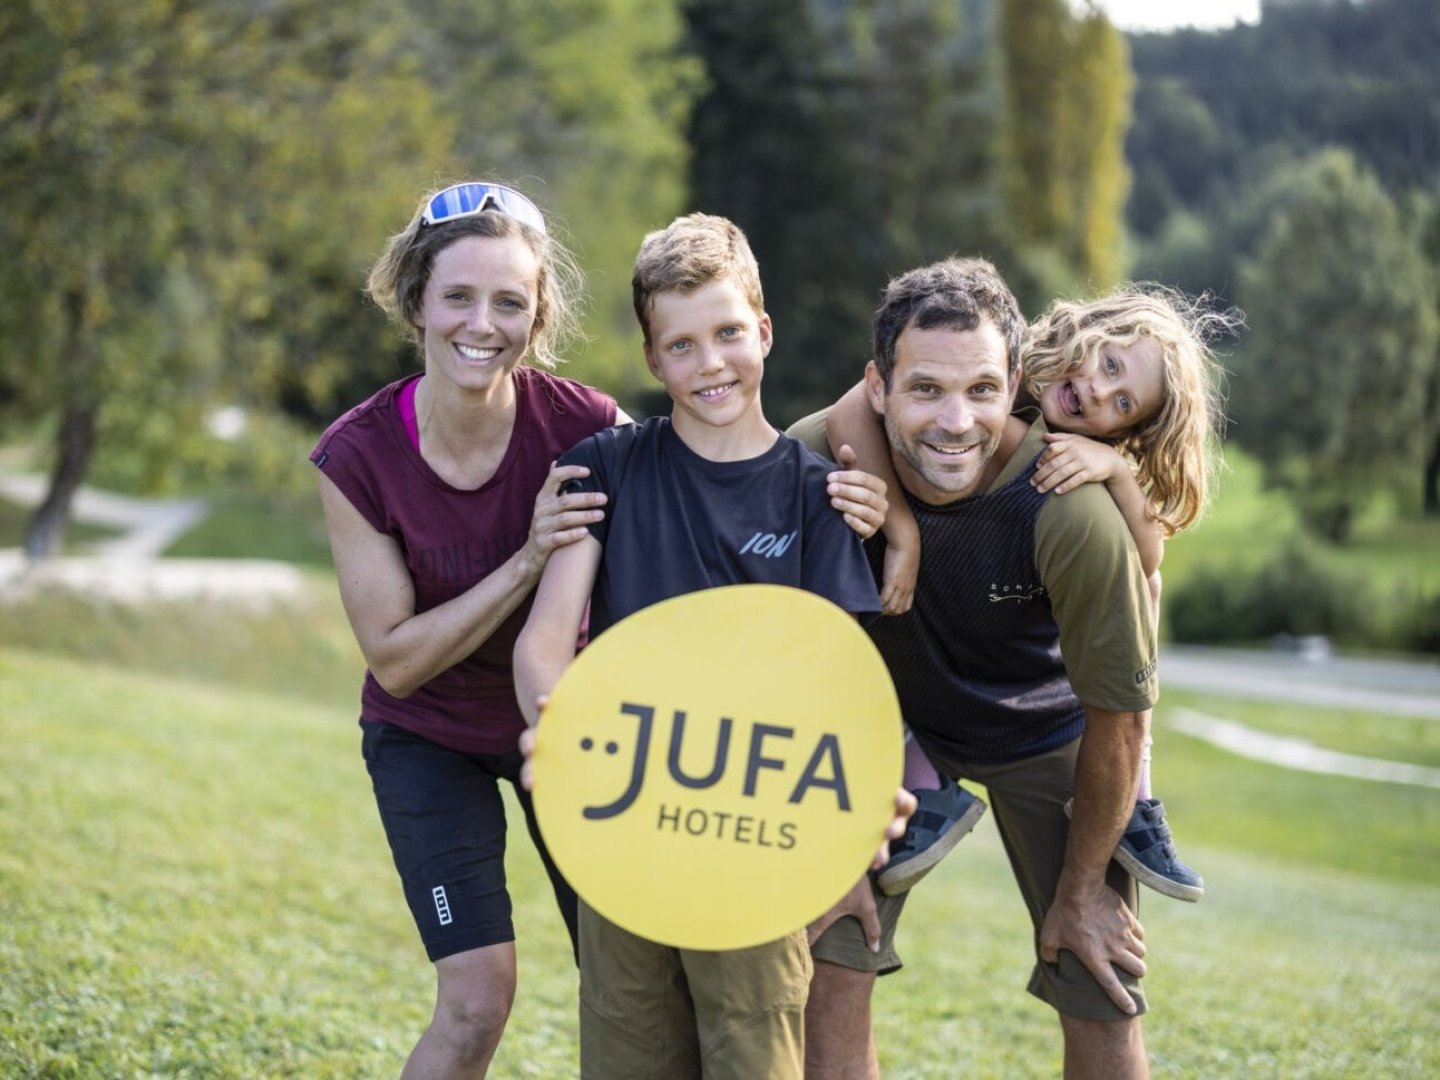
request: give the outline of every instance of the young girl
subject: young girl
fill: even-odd
[[[1203,513],[1219,461],[1220,373],[1209,343],[1238,326],[1236,315],[1216,313],[1174,291],[1152,285],[1128,285],[1105,297],[1085,303],[1057,301],[1028,329],[1022,359],[1023,380],[1018,405],[1038,408],[1051,432],[1031,484],[1060,496],[1087,482],[1105,483],[1134,537],[1158,616],[1163,540],[1196,522]],[[911,830],[878,878],[882,890],[893,895],[911,887],[970,830],[986,809],[982,801],[936,772],[916,742],[907,736],[905,784],[918,796],[920,807]],[[1204,893],[1202,877],[1178,859],[1161,803],[1150,791],[1150,739],[1148,735],[1135,808],[1115,857],[1137,880],[1170,897],[1196,902]],[[884,526],[886,547],[881,598],[886,614],[899,615],[910,608],[920,561],[918,528],[905,500],[896,499]],[[848,441],[859,452],[859,466],[896,484],[886,446],[862,389],[852,390],[830,413],[827,430],[832,447]]]

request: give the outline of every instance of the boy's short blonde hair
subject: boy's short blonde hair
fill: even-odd
[[[1154,415],[1109,440],[1135,463],[1138,480],[1149,498],[1151,513],[1169,536],[1195,523],[1204,513],[1220,464],[1219,443],[1223,428],[1223,369],[1212,351],[1215,341],[1237,333],[1243,321],[1238,311],[1214,311],[1207,296],[1191,298],[1175,290],[1148,282],[1125,285],[1105,297],[1082,303],[1058,300],[1028,328],[1022,355],[1025,390],[1037,400],[1047,387],[1084,367],[1106,346],[1126,346],[1146,337],[1156,342],[1161,354],[1162,400]]]
[[[758,318],[766,314],[758,264],[743,231],[728,218],[700,213],[675,218],[666,228],[646,234],[636,255],[632,279],[634,309],[647,345],[650,341],[649,315],[656,295],[665,292],[690,293],[716,281],[729,279],[737,285]]]

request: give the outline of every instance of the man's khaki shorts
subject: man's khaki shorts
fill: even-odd
[[[990,806],[1035,930],[1036,960],[1027,989],[1062,1013],[1082,1019],[1118,1020],[1127,1019],[1084,966],[1070,951],[1061,951],[1059,964],[1045,963],[1038,955],[1039,930],[1054,895],[1063,864],[1070,823],[1062,808],[1073,793],[1074,769],[1080,743],[1078,738],[1065,746],[1014,762],[996,765],[931,757],[936,767],[954,777],[985,785]],[[813,947],[813,959],[856,970],[886,974],[902,966],[893,941],[907,894],[888,898],[874,890],[882,929],[882,946],[879,955],[867,950],[858,920],[846,917],[831,927]],[[1139,909],[1136,883],[1113,861],[1106,879],[1138,916]],[[1116,967],[1116,974],[1133,998],[1140,1016],[1148,1009],[1145,993],[1139,979]],[[964,858],[964,841],[947,858]]]

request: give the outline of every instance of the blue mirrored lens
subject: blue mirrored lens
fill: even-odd
[[[479,183],[470,183],[453,186],[432,197],[423,218],[427,224],[437,224],[445,221],[477,214],[486,210],[496,210],[529,225],[542,233],[546,232],[543,216],[535,205],[522,194],[504,186]]]

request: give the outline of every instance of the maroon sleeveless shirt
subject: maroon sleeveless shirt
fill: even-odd
[[[507,451],[494,475],[479,489],[464,492],[449,485],[427,465],[407,435],[397,404],[400,389],[420,375],[394,382],[332,423],[310,456],[374,529],[396,539],[414,582],[417,614],[464,593],[503,563],[526,543],[536,496],[554,460],[581,439],[615,423],[616,402],[598,390],[527,367],[515,369],[516,419]],[[388,694],[367,670],[362,691],[362,721],[391,723],[461,752],[503,753],[514,749],[524,724],[516,699],[511,668],[513,646],[530,608],[529,598],[474,653],[401,700]]]

